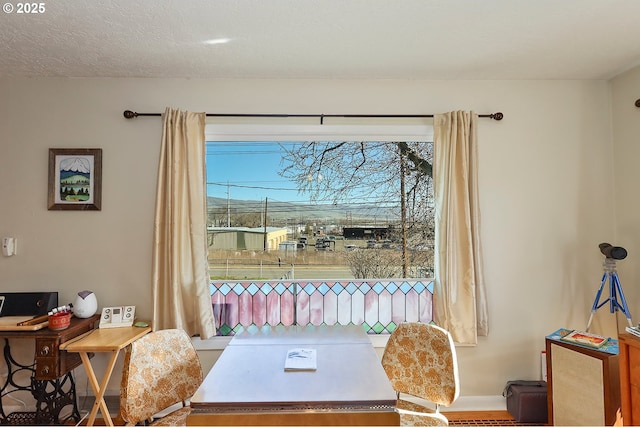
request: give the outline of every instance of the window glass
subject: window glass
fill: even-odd
[[[422,126],[394,127],[342,127],[320,126],[271,127],[207,125],[207,154],[208,236],[212,302],[220,335],[230,335],[242,328],[268,325],[362,323],[370,333],[389,333],[401,321],[431,321],[433,258],[433,200],[431,180],[425,173],[425,165],[415,161],[420,158],[430,167],[432,153],[431,128]]]

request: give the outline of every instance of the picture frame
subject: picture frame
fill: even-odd
[[[48,193],[48,210],[101,210],[102,194],[102,149],[72,148],[49,148]]]

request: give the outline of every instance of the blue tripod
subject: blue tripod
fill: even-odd
[[[630,326],[633,326],[631,317],[618,276],[616,269],[616,260],[612,258],[606,258],[603,265],[604,271],[599,289],[598,288],[586,329],[587,333],[588,332],[592,322],[595,311],[608,302],[610,303],[610,312],[613,313],[618,310],[622,311],[625,315]],[[600,303],[600,299],[602,295],[603,289],[608,278],[609,284],[609,298]],[[618,301],[618,294],[621,301],[621,305]]]

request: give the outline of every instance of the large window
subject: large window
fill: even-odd
[[[433,257],[433,208],[430,181],[417,183],[415,159],[405,157],[416,153],[430,161],[432,130],[431,126],[283,126],[207,125],[207,177],[209,258],[212,298],[219,334],[228,335],[242,328],[266,325],[354,323],[364,324],[370,333],[389,333],[399,321],[431,321]]]

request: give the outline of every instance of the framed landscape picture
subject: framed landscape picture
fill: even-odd
[[[102,149],[59,149],[51,148],[49,152],[48,197],[48,210],[101,210],[102,158]]]

